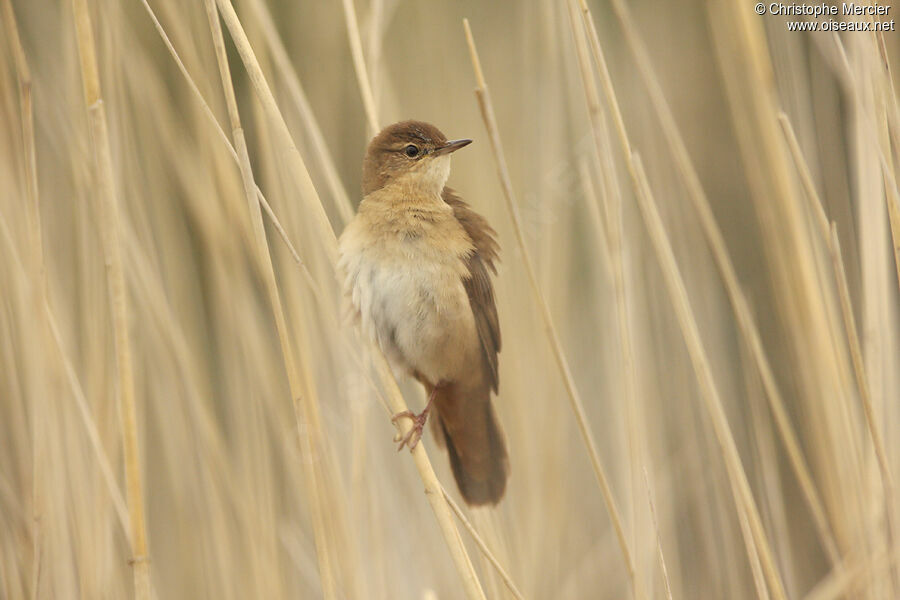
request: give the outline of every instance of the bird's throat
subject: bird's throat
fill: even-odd
[[[441,196],[442,191],[449,177],[450,169],[450,156],[436,156],[434,157],[427,157],[408,171],[397,177],[387,184],[386,188],[391,187],[395,191],[429,200],[433,199],[442,203]]]

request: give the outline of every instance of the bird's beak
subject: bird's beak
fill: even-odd
[[[447,142],[442,146],[434,150],[431,154],[436,156],[451,153],[471,143],[472,139],[460,139],[456,140],[452,140]]]

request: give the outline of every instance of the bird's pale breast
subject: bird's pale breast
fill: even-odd
[[[433,383],[456,379],[478,361],[480,349],[473,315],[462,280],[467,274],[465,258],[472,250],[471,241],[448,209],[416,215],[409,212],[370,206],[371,211],[363,208],[341,237],[339,265],[344,279],[345,290],[365,332],[377,342],[396,368],[419,373]]]

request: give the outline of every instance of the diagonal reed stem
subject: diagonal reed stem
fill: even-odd
[[[229,31],[248,74],[252,85],[279,138],[291,176],[313,215],[325,253],[333,266],[337,251],[336,237],[325,215],[324,210],[301,157],[294,144],[289,131],[244,30],[230,0],[216,0],[221,15]],[[471,600],[481,599],[485,597],[476,573],[453,520],[453,515],[442,494],[440,484],[434,472],[424,446],[420,442],[412,452],[413,458],[424,485],[426,496],[434,512],[446,544],[462,581],[466,596]],[[372,355],[392,412],[404,412],[407,407],[386,361],[380,351],[372,345]],[[413,427],[409,420],[400,419],[396,425],[404,436]]]
[[[632,558],[624,532],[623,524],[597,450],[596,443],[589,427],[581,398],[576,386],[548,307],[540,288],[529,252],[525,243],[519,215],[491,101],[468,20],[464,19],[463,23],[478,87],[475,92],[491,144],[506,204],[534,298],[539,308],[544,328],[565,387],[567,395],[607,507],[628,572],[634,594],[638,597],[642,597]]]
[[[882,156],[881,163],[886,190],[885,199],[888,210],[895,267],[897,272],[897,282],[900,287],[900,196],[895,175]]]
[[[697,215],[721,275],[740,331],[746,340],[759,373],[780,435],[823,546],[833,566],[839,563],[840,557],[826,513],[800,445],[799,439],[790,420],[783,396],[776,383],[772,367],[764,348],[758,326],[741,289],[735,268],[696,169],[688,154],[686,145],[660,85],[647,50],[635,26],[627,5],[621,0],[612,0],[612,7],[621,25],[624,37],[636,60],[638,71],[648,92],[648,96],[660,122],[662,132]],[[599,40],[594,38],[593,20],[585,0],[581,0],[583,18],[590,24],[595,51],[595,60],[600,54]]]
[[[311,143],[312,158],[319,163],[327,187],[332,197],[332,201],[344,225],[353,218],[353,207],[338,174],[335,162],[328,149],[324,135],[316,119],[296,71],[291,63],[289,55],[282,39],[277,30],[267,2],[263,0],[253,0],[249,3],[264,33],[264,37],[274,60],[274,64],[283,75],[285,83]]]
[[[707,411],[728,472],[739,518],[747,518],[745,538],[748,548],[756,548],[763,571],[776,600],[785,600],[786,594],[748,481],[727,418],[698,327],[676,259],[654,200],[639,157],[635,152],[630,159],[636,186],[636,198],[660,265],[673,307],[683,335]],[[751,552],[751,564],[754,559]]]
[[[621,190],[614,163],[609,136],[609,130],[602,107],[594,73],[591,65],[585,29],[582,25],[576,0],[567,0],[567,10],[589,116],[597,160],[595,166],[598,175],[604,185],[604,197],[607,216],[607,233],[616,301],[617,330],[624,374],[625,402],[631,470],[632,531],[636,552],[640,553],[637,538],[639,525],[637,507],[637,491],[640,486],[639,473],[644,469],[645,452],[639,433],[639,424],[644,424],[642,405],[643,399],[637,394],[637,376],[632,345],[632,329],[629,318],[625,271],[625,261],[623,244],[624,228]]]
[[[601,78],[601,84],[609,106],[639,204],[661,262],[665,261],[664,273],[673,279],[667,281],[682,331],[691,354],[694,369],[710,414],[717,439],[723,450],[731,484],[738,487],[733,491],[739,512],[746,511],[749,533],[754,537],[752,546],[748,542],[748,548],[755,546],[766,578],[777,600],[785,599],[786,593],[779,573],[748,482],[710,370],[682,280],[663,226],[650,195],[649,184],[642,181],[638,157],[632,151],[627,132],[593,19],[585,1],[581,1],[585,26],[588,30],[591,47]],[[738,316],[749,317],[749,310],[740,310]]]
[[[829,223],[821,200],[815,187],[809,167],[802,153],[793,128],[786,114],[782,112],[778,118],[808,201],[818,228],[828,250],[832,265],[855,378],[867,426],[871,435],[884,491],[885,515],[888,525],[886,531],[888,542],[892,545],[898,533],[894,499],[894,487],[887,455],[875,417],[866,373],[861,344],[853,311],[845,269],[835,223]],[[886,196],[891,197],[889,171],[885,169]],[[892,567],[891,571],[895,581],[897,577],[896,568]]]
[[[867,426],[871,435],[884,493],[884,504],[886,524],[886,537],[889,549],[896,545],[898,523],[896,522],[894,486],[887,455],[872,404],[871,397],[860,340],[853,311],[846,274],[837,231],[836,224],[831,222],[828,246],[837,283],[842,315],[844,322],[859,393]],[[895,582],[897,578],[897,568],[892,566],[891,572]]]
[[[239,166],[239,158],[230,140],[219,124],[214,114],[185,66],[147,0],[141,0],[156,30],[186,81],[190,89],[198,99],[205,114],[224,143],[235,164]],[[257,186],[256,193],[258,199],[281,239],[296,262],[301,265],[303,264],[297,251],[289,239],[283,226],[264,196],[261,190]]]
[[[256,188],[231,78],[223,35],[213,0],[204,0],[220,74],[240,169],[256,244],[256,256],[269,298],[280,344],[297,424],[307,423],[306,435],[298,435],[303,455],[316,456],[321,450],[319,420],[309,415],[308,406],[312,401],[308,378],[302,376],[290,342],[287,324],[277,284],[259,204],[256,197]],[[338,597],[338,586],[331,558],[333,541],[326,534],[324,510],[319,489],[323,481],[319,472],[319,461],[310,460],[301,462],[305,485],[304,489],[309,503],[316,547],[320,578],[324,597],[329,600]]]
[[[457,517],[463,524],[484,556],[491,564],[495,569],[512,595],[518,600],[523,600],[524,597],[501,564],[463,512],[446,490],[442,486],[442,493],[445,499]]]
[[[658,560],[663,578],[666,595],[667,600],[673,600],[673,597],[665,559],[662,547],[660,533],[653,496],[646,468],[645,465],[642,472],[645,489],[646,489],[651,518],[655,533]]]

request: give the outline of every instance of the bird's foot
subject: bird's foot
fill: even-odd
[[[421,413],[417,414],[408,410],[397,413],[392,416],[391,421],[395,423],[402,418],[410,418],[413,422],[413,426],[405,435],[400,433],[395,436],[394,441],[399,442],[398,453],[406,445],[411,452],[417,445],[422,437],[423,431],[430,409],[430,403]]]
[[[411,452],[418,444],[422,436],[424,427],[438,388],[436,385],[429,396],[429,399],[424,409],[421,413],[417,414],[409,410],[404,411],[394,414],[390,420],[395,424],[400,418],[410,418],[413,422],[413,427],[404,435],[399,433],[395,436],[394,441],[399,442],[398,453],[406,445]]]

